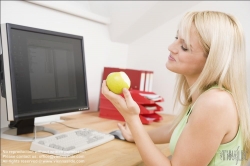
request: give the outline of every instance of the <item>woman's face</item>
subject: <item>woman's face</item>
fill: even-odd
[[[206,60],[206,58],[203,51],[198,39],[198,34],[196,34],[196,30],[192,25],[191,29],[190,40],[191,47],[190,48],[191,50],[187,49],[187,46],[185,42],[181,37],[181,36],[177,35],[176,39],[168,48],[170,52],[166,66],[169,70],[176,73],[181,74],[187,77],[191,77],[198,78],[198,77],[202,70],[205,64]]]

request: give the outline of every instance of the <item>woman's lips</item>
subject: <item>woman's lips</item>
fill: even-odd
[[[175,61],[175,60],[170,54],[168,58],[170,61]]]

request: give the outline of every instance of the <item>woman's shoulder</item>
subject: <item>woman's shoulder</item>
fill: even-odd
[[[197,101],[198,102],[204,102],[206,102],[202,104],[204,104],[206,103],[212,106],[221,106],[225,108],[227,106],[235,105],[233,97],[230,92],[223,89],[214,88],[216,89],[211,89],[206,91],[202,94],[200,96]]]
[[[228,92],[224,90],[222,90],[215,88],[217,89],[212,89],[204,92],[204,93],[200,95],[195,104],[192,111],[194,115],[192,116],[201,117],[205,116],[208,117],[212,117],[210,122],[214,122],[216,121],[219,123],[228,124],[232,121],[236,119],[234,118],[239,116],[237,116],[237,111],[235,103],[232,95]]]
[[[196,105],[199,105],[203,107],[203,108],[207,108],[209,109],[204,109],[204,111],[213,111],[217,112],[218,111],[223,113],[229,113],[230,109],[231,111],[235,109],[236,109],[235,103],[233,97],[230,92],[216,88],[217,89],[213,89],[206,91],[203,93],[198,97]]]

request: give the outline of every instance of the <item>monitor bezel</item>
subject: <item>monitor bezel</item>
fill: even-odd
[[[5,88],[10,88],[11,92],[10,96],[12,100],[10,101],[13,107],[12,110],[8,104],[7,105],[7,116],[9,121],[22,120],[38,117],[65,113],[89,110],[88,90],[87,87],[87,78],[86,65],[84,47],[84,41],[82,36],[65,33],[48,30],[36,28],[20,25],[9,23],[5,23],[6,33],[7,51],[3,50],[3,54],[6,53],[9,55],[3,55],[3,58],[7,56],[8,56],[9,66],[10,82],[10,86]],[[48,109],[47,111],[43,111],[36,113],[24,115],[18,114],[17,106],[16,105],[17,101],[16,96],[15,79],[13,74],[11,74],[13,70],[13,63],[12,58],[10,58],[12,51],[9,46],[11,43],[10,34],[12,29],[14,29],[43,34],[57,36],[69,38],[77,39],[81,41],[81,45],[82,59],[83,69],[82,67],[84,77],[85,77],[83,81],[84,85],[83,84],[85,91],[86,106],[82,108],[72,108],[61,110],[53,110],[52,112],[48,113]],[[6,75],[5,72],[6,72],[4,69],[4,76]],[[9,116],[9,115],[13,114],[13,117]],[[6,95],[6,99],[8,99],[7,94]],[[4,80],[5,82],[5,86],[6,84],[6,80]]]

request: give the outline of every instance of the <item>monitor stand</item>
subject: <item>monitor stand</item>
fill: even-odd
[[[57,131],[43,126],[35,126],[34,118],[30,118],[32,119],[28,119],[16,121],[12,121],[10,122],[9,127],[0,128],[1,132],[1,138],[9,140],[22,141],[26,141],[30,142],[34,140],[35,139],[40,139],[36,137],[36,132],[43,131],[48,132],[52,134],[56,134],[60,132]],[[1,85],[0,88],[0,102],[1,120],[1,125],[6,126],[8,125],[8,122],[3,118],[1,117],[6,117],[6,100],[2,96]],[[24,136],[20,136],[20,134],[25,134],[27,133],[34,133],[34,136],[32,137]]]
[[[25,141],[30,142],[34,140],[35,139],[40,139],[36,137],[36,132],[43,131],[48,132],[52,134],[56,134],[59,133],[59,132],[53,129],[48,128],[43,126],[35,126],[34,123],[34,118],[30,119],[17,121],[14,121],[9,124],[9,127],[2,128],[1,131],[1,138],[10,140],[21,141]],[[28,133],[34,133],[34,137],[33,138],[31,137],[19,136],[22,134],[26,134]]]

